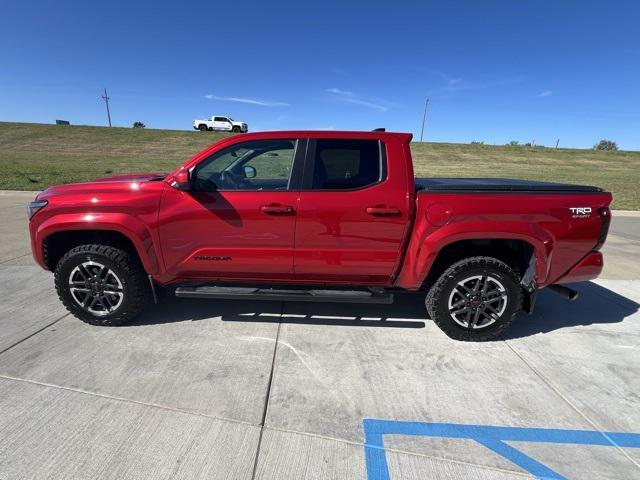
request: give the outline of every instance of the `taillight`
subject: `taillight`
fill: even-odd
[[[601,225],[599,234],[597,242],[593,249],[594,251],[598,251],[603,245],[607,237],[610,225],[611,219],[611,210],[607,207],[601,207],[597,209],[597,214],[601,221]]]

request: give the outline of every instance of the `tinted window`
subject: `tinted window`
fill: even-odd
[[[223,190],[287,190],[297,141],[285,139],[281,140],[249,141],[233,145],[214,154],[199,164],[193,174],[193,189],[202,191]]]
[[[219,122],[227,122],[227,118],[223,117],[216,117],[215,116],[214,121]]]
[[[314,165],[313,189],[350,189],[359,188],[376,183],[381,180],[381,164],[380,143],[376,140],[326,140],[317,140]]]

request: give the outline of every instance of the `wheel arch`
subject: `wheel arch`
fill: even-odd
[[[51,234],[44,239],[42,244],[43,252],[43,259],[48,269],[53,272],[58,262],[66,252],[80,245],[87,244],[99,244],[106,245],[122,249],[130,253],[144,265],[144,262],[133,241],[127,236],[121,232],[114,230],[69,230],[59,231]]]
[[[36,258],[41,265],[49,270],[54,270],[57,262],[65,252],[81,244],[88,243],[100,243],[128,250],[140,261],[147,274],[156,274],[159,269],[159,261],[151,234],[141,222],[137,221],[128,214],[101,214],[97,215],[89,221],[80,221],[77,214],[67,214],[54,216],[40,225],[35,235],[36,239],[35,244],[40,246]]]
[[[475,238],[454,241],[445,245],[438,251],[428,272],[421,285],[421,289],[427,289],[434,284],[443,272],[453,264],[465,258],[483,256],[496,258],[510,267],[520,275],[524,274],[535,251],[534,245],[524,239],[504,238]]]
[[[548,275],[552,253],[555,243],[554,237],[539,225],[528,222],[510,222],[506,230],[504,222],[496,221],[475,220],[450,223],[444,226],[435,228],[427,222],[418,222],[415,228],[403,262],[403,266],[394,285],[409,290],[419,290],[435,275],[433,268],[435,262],[444,255],[462,251],[467,257],[478,255],[486,255],[487,250],[499,255],[502,248],[512,249],[517,248],[535,254],[535,279],[538,284],[544,283]]]

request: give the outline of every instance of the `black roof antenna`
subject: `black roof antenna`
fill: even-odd
[[[377,128],[372,131],[376,132],[384,132],[387,130],[384,128]]]

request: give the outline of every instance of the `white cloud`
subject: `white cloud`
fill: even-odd
[[[539,94],[536,96],[541,97],[545,97],[550,96],[554,93],[553,92],[549,90],[544,90],[546,91],[543,91]]]
[[[388,110],[388,107],[382,105],[352,97],[347,97],[342,100],[352,104],[363,106],[377,110],[381,112],[384,112]]]
[[[526,78],[521,75],[512,77],[508,77],[489,79],[482,82],[467,81],[463,76],[454,76],[448,73],[439,70],[435,70],[427,68],[418,68],[422,71],[440,78],[444,84],[439,87],[426,92],[427,95],[453,94],[456,92],[471,90],[477,90],[494,88],[524,81]]]
[[[360,96],[352,92],[333,87],[334,88],[325,89],[325,92],[329,93],[340,100],[340,101],[366,107],[383,112],[387,111],[390,106],[397,106],[397,104],[378,100],[372,101],[361,98]]]
[[[288,103],[261,99],[257,99],[236,97],[231,97],[219,96],[211,94],[207,94],[204,98],[211,100],[226,101],[242,103],[261,106],[270,107],[288,107],[291,105]]]
[[[326,92],[339,95],[352,96],[354,95],[354,93],[349,91],[345,91],[334,87],[335,88],[330,88],[325,90]]]
[[[452,86],[457,84],[463,81],[463,77],[455,77],[439,70],[423,69],[425,71],[431,74],[436,75],[442,79],[448,86]]]
[[[459,83],[464,79],[461,77],[453,77],[443,72],[437,71],[438,72],[433,72],[435,73],[443,79],[447,84],[451,86]]]

